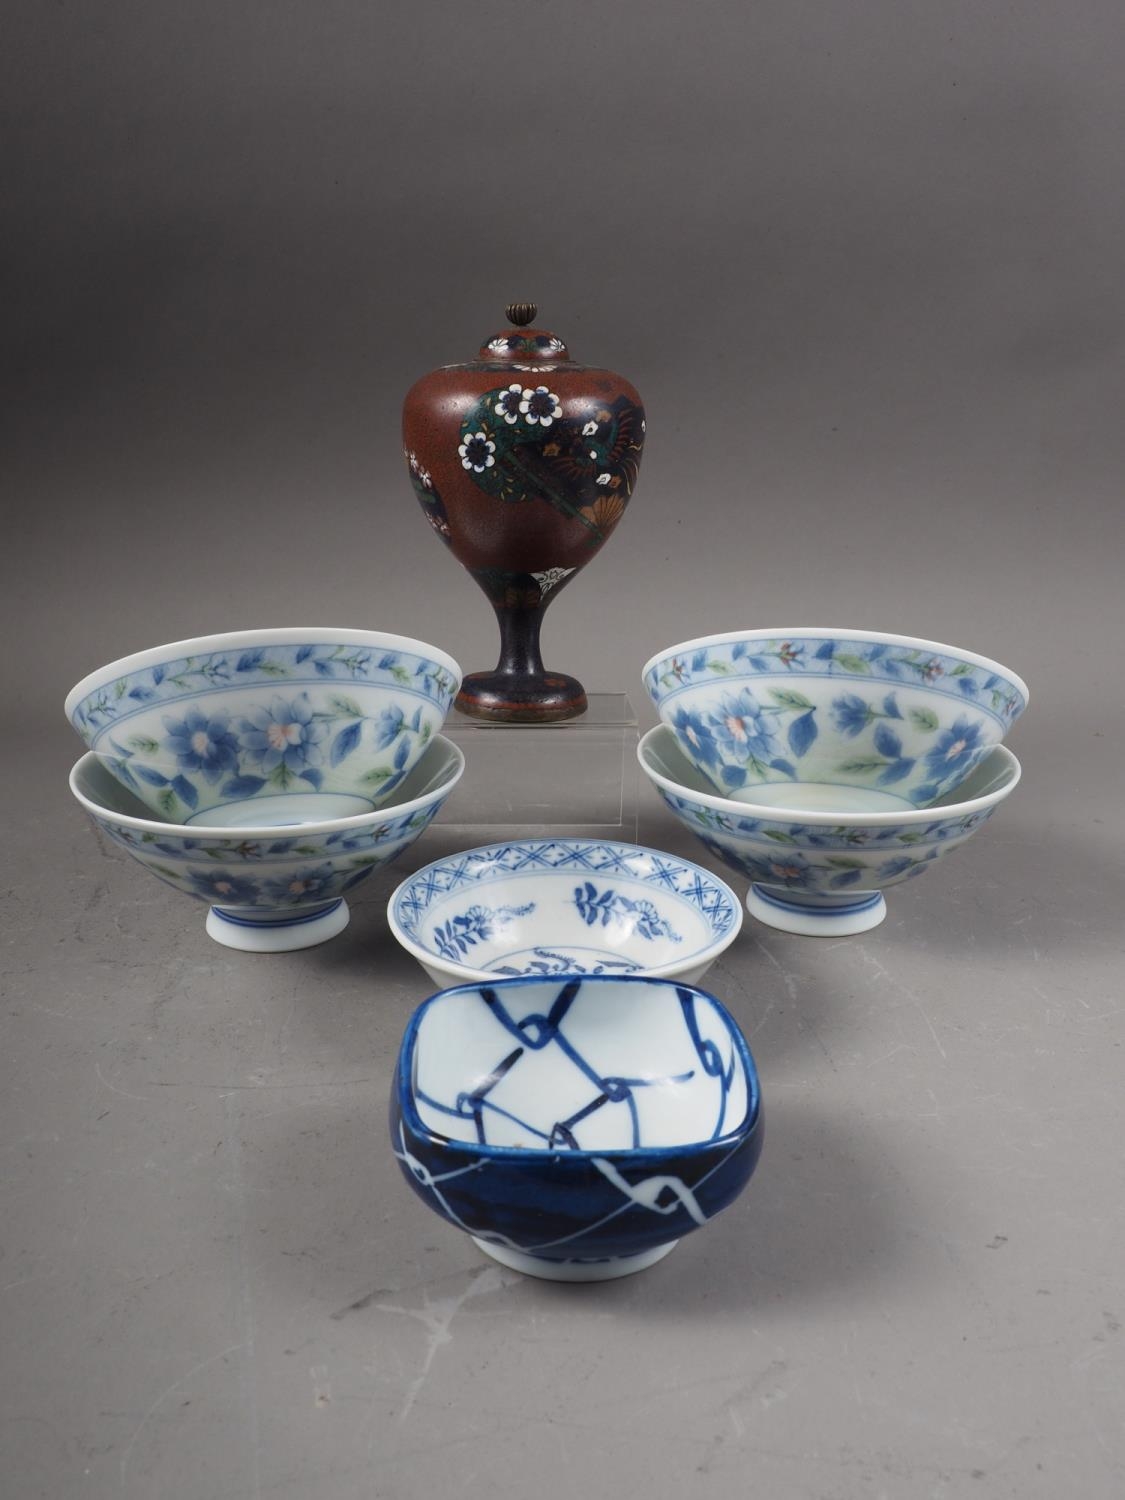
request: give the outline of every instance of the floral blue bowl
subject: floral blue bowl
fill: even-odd
[[[439,986],[521,975],[642,973],[695,983],[740,932],[743,910],[733,890],[702,867],[669,854],[628,844],[583,840],[535,839],[480,847],[439,860],[411,875],[393,894],[387,907],[390,930]]]
[[[440,734],[434,737],[413,769],[402,780],[392,797],[375,812],[293,828],[184,826],[150,819],[143,803],[114,777],[100,757],[88,752],[72,769],[69,786],[101,830],[147,869],[178,890],[210,904],[206,929],[220,944],[246,951],[290,951],[326,941],[347,926],[349,912],[343,895],[414,843],[433,819],[461,777],[465,762],[461,750]]]
[[[710,994],[674,981],[634,975],[622,977],[514,978],[444,990],[420,1005],[408,1024],[400,1050],[390,1114],[392,1144],[407,1182],[428,1206],[506,1266],[558,1281],[609,1279],[649,1267],[735,1199],[753,1173],[762,1145],[762,1115],[757,1071],[746,1040],[725,1008]]]
[[[806,628],[733,632],[685,642],[653,657],[643,669],[643,682],[664,723],[673,731],[682,751],[720,795],[739,801],[813,811],[872,812],[926,806],[956,788],[1003,738],[1028,701],[1028,688],[1017,675],[988,658],[925,640],[858,630]]]
[[[82,679],[67,696],[65,713],[92,752],[158,817],[186,824],[218,826],[307,823],[361,814],[384,804],[400,786],[443,723],[462,676],[454,659],[424,642],[380,632],[308,627],[248,631],[172,643],[113,662]]]
[[[820,813],[751,804],[715,796],[706,777],[684,756],[669,726],[660,725],[646,733],[637,749],[641,766],[667,807],[718,858],[753,882],[745,902],[750,913],[772,927],[802,935],[835,936],[861,932],[877,926],[887,914],[882,890],[920,874],[946,854],[964,844],[1017,786],[1021,772],[1018,760],[1006,746],[994,746],[957,789],[926,808],[877,813]]]

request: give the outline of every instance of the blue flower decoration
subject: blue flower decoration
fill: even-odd
[[[856,694],[848,694],[833,701],[832,706],[833,716],[837,730],[852,737],[856,736],[866,728],[872,717],[868,703]]]
[[[736,694],[726,694],[721,700],[718,712],[711,717],[717,743],[724,753],[741,762],[754,758],[768,762],[776,753],[776,745],[761,706],[747,687]]]
[[[208,781],[214,783],[225,773],[236,769],[238,756],[238,737],[230,730],[228,717],[221,714],[209,717],[196,708],[189,708],[181,720],[168,715],[163,716],[168,736],[167,745],[175,756],[180,770],[202,772]]]
[[[303,869],[263,882],[263,890],[269,901],[280,906],[301,904],[323,898],[328,899],[336,894],[337,880],[331,864],[326,863],[317,867]]]
[[[381,713],[375,724],[375,744],[377,749],[384,749],[392,743],[402,730],[404,721],[404,715],[402,709],[395,704]]]
[[[676,735],[691,746],[696,760],[703,765],[718,767],[721,757],[714,733],[700,714],[681,707],[676,710],[673,716],[671,727]]]
[[[806,861],[800,854],[780,851],[775,855],[770,855],[761,861],[764,872],[760,878],[763,883],[782,886],[792,889],[802,889],[814,884],[817,870]]]
[[[259,710],[241,721],[243,746],[249,758],[257,762],[267,774],[283,764],[287,770],[299,774],[307,768],[321,764],[323,756],[320,746],[327,733],[327,725],[314,717],[308,694],[303,692],[290,701],[276,699],[270,708]]]
[[[256,881],[221,870],[204,872],[188,871],[188,878],[195,893],[216,904],[238,906],[255,904],[260,896]]]
[[[924,756],[929,772],[937,779],[943,779],[953,772],[970,767],[981,748],[982,725],[961,717],[956,720],[952,727],[943,731],[934,745]]]

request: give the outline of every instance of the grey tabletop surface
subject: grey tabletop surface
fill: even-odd
[[[35,4],[5,6],[0,488],[0,1498],[7,1500],[424,1500],[457,1492],[508,1500],[693,1495],[770,1500],[1119,1500],[1125,1493],[1125,594],[1122,590],[1125,350],[1125,26],[1108,0],[747,5],[744,0],[570,0],[565,7],[492,0]],[[457,798],[401,863],[355,890],[348,930],[322,947],[275,958],[234,953],[208,939],[197,906],[103,842],[65,784],[80,745],[60,713],[65,692],[99,664],[162,642],[256,625],[363,625],[433,640],[470,670],[496,661],[492,613],[419,515],[402,458],[400,398],[424,371],[471,355],[525,296],[581,360],[622,371],[644,396],[648,433],[637,495],[605,551],[552,602],[544,637],[548,662],[604,692],[628,692],[646,724],[639,666],[671,643],[736,627],[859,626],[950,642],[1007,663],[1031,685],[1031,706],[1010,735],[1024,781],[968,846],[889,897],[887,921],[860,937],[802,940],[751,922],[706,978],[747,1032],[761,1071],[767,1136],[759,1170],[736,1204],[643,1274],[598,1286],[557,1286],[500,1268],[411,1194],[388,1148],[386,1106],[396,1046],[429,981],[390,936],[383,906],[401,874],[456,841]],[[712,863],[644,787],[640,839]]]
[[[355,893],[351,926],[330,944],[281,957],[236,954],[207,939],[198,908],[108,847],[63,790],[72,747],[61,733],[26,750],[4,790],[11,877],[5,893],[3,1090],[5,1203],[0,1291],[6,1394],[0,1484],[14,1496],[434,1496],[455,1483],[496,1494],[737,1493],[824,1496],[1119,1494],[1125,1456],[1121,1406],[1125,1305],[1119,837],[1098,795],[1116,757],[1100,740],[1060,800],[1057,768],[1035,763],[1009,804],[966,850],[891,897],[885,925],[862,936],[824,941],[787,936],[752,922],[707,976],[749,1036],[763,1079],[768,1141],[758,1173],[733,1207],[647,1272],[599,1287],[553,1285],[499,1267],[411,1195],[387,1146],[386,1110],[394,1055],[407,1015],[433,988],[388,932],[383,905],[400,875],[458,840],[447,813],[406,857]],[[709,860],[644,790],[640,839]]]

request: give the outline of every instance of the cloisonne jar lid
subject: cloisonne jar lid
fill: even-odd
[[[585,691],[573,677],[543,667],[538,637],[545,608],[598,551],[624,516],[636,483],[644,441],[644,413],[637,390],[613,371],[574,362],[565,342],[554,332],[535,326],[536,305],[518,302],[507,307],[510,327],[487,337],[474,360],[437,368],[417,382],[406,395],[403,417],[404,448],[414,491],[430,523],[489,598],[500,626],[501,650],[496,670],[467,674],[456,707],[477,718],[535,722],[572,717],[586,709]]]

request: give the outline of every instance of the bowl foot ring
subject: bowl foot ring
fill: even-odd
[[[816,905],[795,900],[759,885],[751,885],[745,900],[746,908],[751,915],[766,925],[782,931],[804,936],[838,937],[862,933],[879,925],[886,917],[886,903],[881,892],[869,893],[852,904]]]
[[[347,903],[341,898],[314,909],[296,908],[287,913],[256,913],[251,909],[210,908],[205,923],[208,935],[221,945],[245,952],[288,952],[318,945],[338,935],[348,924],[350,915]]]
[[[672,1241],[641,1253],[599,1261],[553,1261],[472,1236],[473,1241],[482,1252],[509,1268],[531,1276],[555,1281],[586,1282],[616,1279],[644,1270],[660,1261],[674,1249],[678,1241]]]

